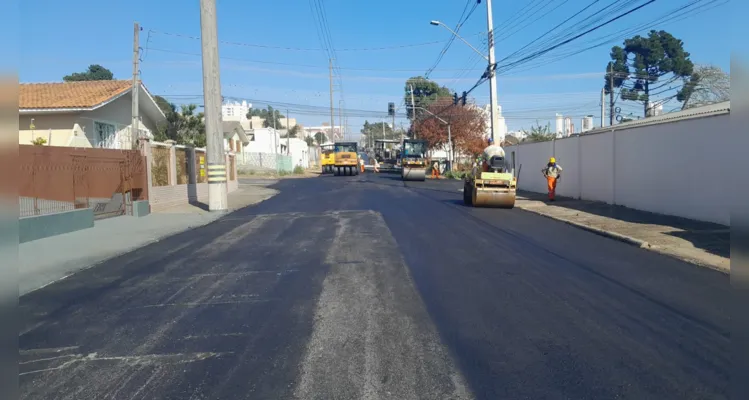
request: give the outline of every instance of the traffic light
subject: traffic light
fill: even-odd
[[[459,101],[459,98],[457,93],[454,93],[453,99],[454,105],[457,105]]]
[[[393,102],[389,102],[391,103],[388,103],[388,115],[390,116],[394,116],[395,114],[395,105]]]
[[[465,106],[466,104],[467,97],[467,93],[465,90],[462,95],[461,101],[462,99],[462,105]]]

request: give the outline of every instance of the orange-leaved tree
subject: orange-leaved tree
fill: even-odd
[[[472,104],[462,105],[453,105],[452,98],[440,98],[428,106],[429,111],[451,124],[451,134],[455,151],[473,156],[481,153],[488,144],[484,136],[486,129],[486,123],[483,112],[480,108]],[[447,125],[425,112],[420,119],[415,122],[417,138],[427,140],[430,149],[441,147],[448,142]]]

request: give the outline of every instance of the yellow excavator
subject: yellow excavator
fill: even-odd
[[[334,145],[334,163],[333,172],[335,176],[348,176],[359,175],[359,162],[357,144],[356,142],[336,142]]]
[[[499,145],[489,145],[484,151],[480,161],[466,177],[464,182],[463,197],[464,204],[475,207],[484,207],[513,208],[516,200],[517,182],[517,177],[508,171],[504,150]]]
[[[401,173],[403,181],[425,181],[427,165],[426,155],[427,151],[427,143],[425,140],[411,139],[404,139],[401,154]]]
[[[321,145],[321,158],[322,174],[328,174],[333,173],[335,163],[335,159],[334,144],[332,143]]]

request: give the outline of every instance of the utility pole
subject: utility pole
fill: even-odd
[[[290,131],[291,127],[290,124],[289,111],[287,107],[286,119],[287,139],[287,155],[290,155]]]
[[[340,128],[343,132],[343,139],[346,140],[345,135],[345,131],[343,131],[342,112],[342,100],[339,100],[339,126]]]
[[[490,93],[491,134],[493,142],[497,142],[499,138],[497,138],[498,132],[497,132],[499,125],[498,120],[497,101],[497,89],[495,69],[495,58],[493,25],[492,6],[492,0],[487,0],[487,17],[488,39],[488,48],[489,52],[488,59],[488,66],[487,73],[489,73]]]
[[[208,179],[209,211],[228,211],[226,158],[224,152],[224,147],[222,129],[220,77],[217,30],[216,0],[200,0],[200,13],[203,84],[205,111],[206,148]]]
[[[604,128],[605,122],[605,89],[604,87],[601,91],[601,121],[600,126]]]
[[[333,59],[329,59],[329,68],[330,90],[330,116],[331,134],[333,141],[335,141],[334,122],[334,105],[333,82],[333,65],[332,63]]]
[[[415,122],[416,112],[414,94],[414,88],[412,84],[409,85],[410,89],[411,105],[412,109],[411,118],[412,126],[414,127],[413,131],[414,139],[416,139],[416,131],[414,123]]]
[[[138,144],[139,134],[139,91],[139,52],[140,48],[139,43],[139,35],[140,29],[139,25],[136,21],[134,24],[133,53],[132,89],[131,91],[132,103],[132,110],[131,114],[132,118],[131,123],[131,133],[130,137],[131,143],[131,148],[133,148]]]
[[[612,126],[614,125],[614,82],[613,67],[613,63],[610,63],[609,76],[609,92],[610,100],[609,121],[609,125]]]

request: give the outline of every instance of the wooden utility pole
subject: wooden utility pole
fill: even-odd
[[[228,210],[227,189],[227,176],[222,127],[220,77],[217,30],[216,0],[200,0],[200,12],[203,84],[205,112],[206,150],[208,179],[209,211],[224,212]]]
[[[335,141],[334,122],[334,104],[333,81],[333,59],[329,59],[329,68],[330,90],[330,123],[331,129],[330,127],[331,136],[330,140]]]
[[[139,38],[140,26],[136,21],[134,24],[133,51],[132,89],[131,92],[132,101],[131,116],[132,116],[130,133],[131,149],[138,145],[139,135],[139,98],[139,59],[140,53]]]
[[[290,124],[289,111],[287,107],[286,119],[287,139],[287,155],[290,155],[290,132],[291,128]]]

